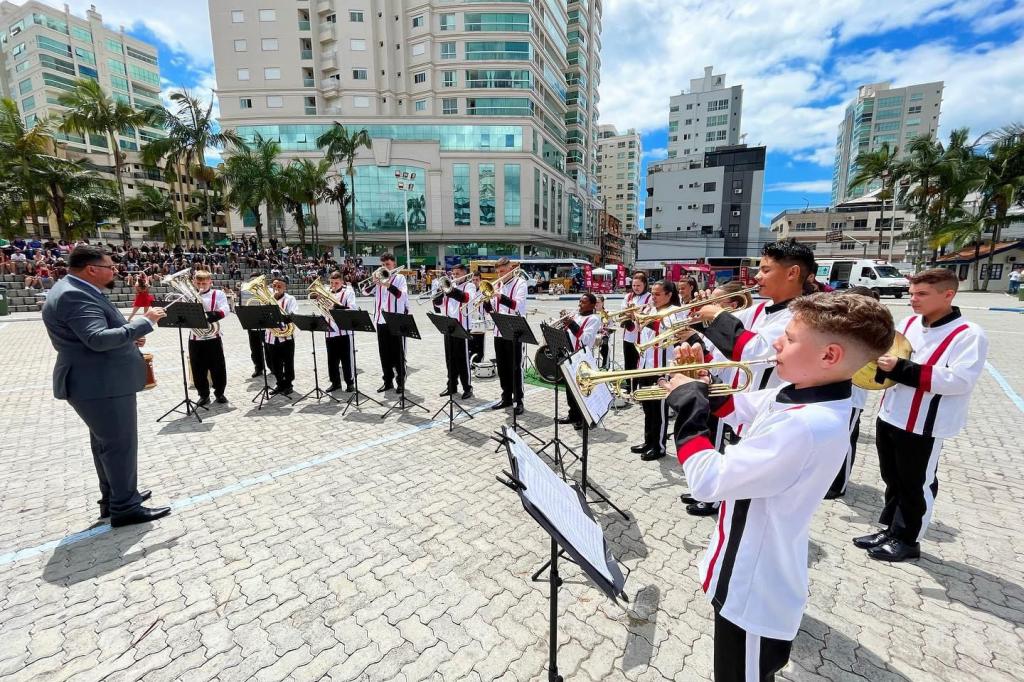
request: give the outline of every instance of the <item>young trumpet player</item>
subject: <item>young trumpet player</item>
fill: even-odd
[[[594,294],[587,292],[581,295],[578,306],[578,313],[567,320],[564,325],[574,352],[585,348],[592,350],[601,326],[601,318],[594,313],[597,299]],[[566,391],[568,407],[568,416],[557,420],[563,424],[572,424],[575,430],[583,429],[583,416],[576,401],[571,392]]]
[[[389,277],[386,282],[373,281],[373,292],[375,305],[373,319],[376,328],[383,383],[376,391],[382,393],[388,390],[394,390],[401,394],[404,390],[406,372],[405,355],[405,339],[390,333],[383,315],[383,312],[408,313],[408,297],[406,276],[396,271],[397,263],[392,253],[385,253],[380,256],[381,266],[394,274]],[[397,388],[394,384],[397,378]]]
[[[451,275],[452,287],[446,292],[438,290],[432,300],[435,311],[457,321],[468,332],[470,328],[469,312],[464,308],[464,304],[470,301],[477,292],[476,286],[471,282],[466,281],[467,277],[466,266],[460,263],[452,265]],[[463,388],[462,399],[472,398],[471,369],[470,352],[467,340],[444,336],[445,359],[447,370],[447,387],[439,396],[444,397],[455,394],[460,381]]]
[[[326,338],[328,371],[330,382],[326,392],[331,393],[340,389],[343,373],[345,384],[345,392],[354,392],[355,341],[353,331],[340,329],[332,319]],[[335,271],[329,275],[329,285],[331,294],[334,299],[335,307],[350,310],[358,309],[357,299],[352,285],[346,282],[341,272]]]
[[[496,410],[514,406],[514,415],[524,414],[523,396],[525,344],[511,339],[502,338],[500,330],[496,328],[494,332],[494,350],[502,395],[500,401],[492,405],[491,409]],[[499,279],[506,278],[501,287],[496,290],[493,298],[483,302],[483,308],[488,313],[496,312],[502,314],[524,316],[526,311],[527,283],[520,277],[505,277],[514,271],[513,263],[506,257],[502,257],[496,262],[495,266]]]
[[[706,376],[696,379],[677,374],[660,384],[671,392],[667,400],[677,414],[675,433],[678,458],[695,498],[722,501],[719,520],[699,569],[700,584],[715,612],[714,657],[716,681],[769,680],[787,664],[807,599],[807,572],[808,532],[812,517],[832,481],[847,444],[851,397],[851,376],[866,363],[886,352],[895,336],[890,312],[876,301],[862,296],[816,293],[791,302],[792,318],[781,335],[771,343],[777,359],[776,373],[785,386],[710,399]],[[743,440],[719,453],[708,438],[707,421],[712,411],[731,424],[747,424]],[[700,361],[701,349],[687,345],[677,352],[677,362]]]

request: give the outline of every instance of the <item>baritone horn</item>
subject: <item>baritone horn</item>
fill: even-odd
[[[710,372],[723,369],[737,369],[745,378],[735,387],[725,384],[711,384],[708,388],[710,396],[724,396],[745,391],[749,386],[753,378],[752,366],[760,364],[775,364],[775,358],[763,360],[743,361],[724,361],[676,364],[668,367],[628,370],[597,371],[585,362],[581,363],[576,372],[575,380],[584,396],[589,396],[598,384],[611,384],[613,393],[637,401],[661,400],[667,397],[669,391],[659,386],[653,386],[637,389],[630,393],[621,387],[624,383],[633,379],[655,377],[681,373],[694,374],[704,370]]]
[[[258,275],[247,282],[241,284],[241,290],[249,293],[252,297],[245,305],[270,305],[279,306],[280,304],[267,284],[265,275]],[[296,328],[294,323],[289,322],[282,328],[272,329],[268,329],[269,333],[276,338],[287,338],[293,335]]]
[[[337,303],[333,293],[318,276],[310,285],[307,290],[309,294],[308,298],[314,303],[321,315],[331,326],[335,324],[331,312]]]
[[[879,383],[875,379],[878,366],[876,361],[870,361],[854,374],[852,380],[854,385],[865,390],[883,390],[895,385],[896,381],[888,378]],[[903,359],[909,359],[913,353],[913,349],[908,339],[901,333],[896,331],[892,345],[886,354]]]
[[[173,289],[177,292],[174,299],[167,304],[168,308],[175,303],[182,302],[192,302],[204,305],[201,294],[193,282],[190,268],[186,268],[163,278],[161,283]],[[216,337],[219,333],[219,322],[214,321],[206,328],[195,328],[191,330],[193,335],[198,339],[210,339]]]

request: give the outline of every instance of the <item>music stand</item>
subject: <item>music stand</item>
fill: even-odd
[[[547,344],[548,352],[558,366],[574,352],[566,331],[561,328],[542,323],[541,330]],[[559,438],[559,393],[558,382],[554,381],[554,437],[542,446],[537,454],[543,454],[548,448],[553,446],[553,460],[559,467],[565,477],[563,450],[569,452],[579,461],[579,454]]]
[[[598,363],[589,349],[582,349],[561,362],[559,368],[567,384],[567,390],[571,392],[583,416],[582,443],[582,469],[581,482],[582,492],[585,496],[589,487],[597,498],[616,510],[624,519],[629,520],[628,515],[611,501],[607,496],[589,482],[587,470],[589,446],[589,431],[599,423],[610,410],[613,400],[611,392],[606,384],[598,384],[588,396],[584,396],[576,380],[578,370],[581,365],[585,364],[596,370]],[[588,503],[596,503],[598,500],[588,500]]]
[[[185,350],[183,340],[183,329],[209,329],[210,325],[207,320],[203,304],[197,302],[179,301],[171,304],[165,308],[166,316],[157,322],[158,327],[177,328],[178,332],[183,386],[184,399],[172,408],[155,420],[159,422],[172,413],[181,412],[181,406],[185,408],[183,415],[188,416],[194,416],[201,424],[202,420],[198,412],[199,405],[190,399],[188,391],[188,381],[185,363]],[[208,410],[206,406],[201,406],[203,410]]]
[[[236,314],[243,329],[264,331],[278,328],[285,321],[281,310],[278,305],[237,306]],[[251,402],[259,401],[258,410],[262,409],[263,404],[277,395],[284,395],[271,392],[267,379],[267,364],[265,354],[265,343],[261,343],[261,352],[263,356],[263,386],[257,394],[252,398]]]
[[[442,335],[447,338],[462,339],[468,342],[470,335],[457,320],[443,315],[428,312],[427,316]],[[449,433],[453,430],[454,417],[456,409],[460,414],[465,414],[469,419],[473,419],[473,415],[459,404],[455,399],[455,392],[448,395],[448,401],[431,417],[434,419],[443,412],[447,411],[449,418]]]
[[[562,682],[557,667],[557,648],[558,588],[562,583],[558,570],[558,558],[562,556],[577,564],[597,587],[614,602],[618,603],[618,599],[629,602],[624,590],[626,579],[606,543],[603,531],[594,519],[579,488],[575,486],[571,487],[552,472],[512,429],[503,426],[501,441],[507,451],[512,472],[502,471],[507,479],[496,479],[517,493],[525,511],[550,535],[550,558],[532,579],[539,582],[539,576],[545,569],[549,569],[547,581],[549,585],[549,682]]]
[[[491,317],[495,323],[495,327],[501,338],[530,345],[538,345],[538,341],[529,326],[528,322],[524,316],[492,312]],[[518,425],[517,416],[513,408],[513,419],[512,428],[527,434],[543,444],[542,439],[524,427]]]
[[[376,333],[376,329],[367,311],[352,309],[333,308],[330,313],[341,331],[366,332]],[[361,392],[358,386],[358,370],[357,363],[358,351],[355,346],[355,334],[353,333],[350,339],[353,352],[353,382],[355,390],[345,403],[345,408],[342,412],[342,417],[346,414],[349,408],[354,404],[356,408],[360,408],[361,403],[369,401],[383,407],[382,403]]]
[[[419,340],[421,336],[416,325],[414,317],[410,314],[388,312],[384,311],[382,314],[388,330],[391,335],[403,338],[413,338]],[[382,415],[380,419],[384,419],[394,410],[403,411],[412,407],[417,407],[429,413],[427,408],[413,400],[407,398],[407,386],[403,384],[399,400]],[[404,344],[403,340],[402,349],[402,362],[404,367],[406,363]],[[403,369],[403,374],[407,373]]]
[[[315,337],[316,332],[327,332],[332,329],[326,319],[321,315],[306,315],[294,314],[291,319],[298,329],[310,332],[314,365],[314,374],[315,388],[295,400],[295,405],[308,397],[315,396],[318,403],[325,397],[340,403],[341,401],[329,393],[320,389],[318,379],[318,365],[317,361]]]

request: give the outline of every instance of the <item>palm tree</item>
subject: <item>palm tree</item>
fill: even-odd
[[[854,163],[858,170],[856,174],[850,183],[851,188],[879,180],[883,183],[879,195],[881,202],[881,215],[879,225],[878,258],[882,258],[882,246],[885,224],[885,202],[893,196],[892,188],[898,179],[899,165],[897,159],[898,147],[893,147],[891,151],[887,141],[877,151],[862,152],[857,155]],[[892,244],[890,244],[890,255],[892,252]]]
[[[71,240],[67,214],[69,198],[74,197],[85,202],[98,191],[106,193],[107,189],[103,187],[104,183],[93,171],[86,169],[82,163],[51,156],[41,157],[36,167],[32,169],[33,176],[41,188],[51,211],[55,217],[60,239]]]
[[[347,247],[347,239],[349,224],[349,216],[345,208],[351,201],[352,197],[348,192],[348,188],[346,182],[339,176],[335,176],[333,184],[330,184],[321,195],[321,199],[327,203],[332,203],[338,206],[341,219],[343,234],[343,242]]]
[[[996,247],[1001,237],[1002,229],[1011,223],[1008,213],[1010,208],[1024,202],[1024,124],[1015,123],[989,136],[992,141],[985,160],[984,177],[982,183],[982,194],[987,197],[988,203],[992,210],[992,234],[987,260],[987,273],[981,289],[987,291]]]
[[[408,199],[407,203],[408,221],[411,226],[417,226],[425,225],[426,219],[426,214],[425,210],[426,206],[425,196],[420,194],[419,198],[415,197]]]
[[[127,201],[126,210],[129,215],[136,220],[153,221],[146,229],[150,237],[163,240],[167,243],[174,244],[178,242],[180,230],[182,224],[177,215],[177,209],[168,194],[152,186],[140,185],[138,189],[138,193]]]
[[[118,136],[124,131],[132,131],[143,126],[153,126],[158,116],[153,109],[138,110],[128,104],[112,99],[102,88],[98,82],[89,78],[81,78],[75,81],[74,90],[59,97],[58,103],[67,108],[60,129],[64,132],[80,134],[101,134],[106,136],[113,157],[120,207],[122,238],[126,246],[130,241],[129,225],[125,208],[125,197],[122,168],[126,157],[119,149]]]
[[[332,163],[326,158],[317,162],[309,159],[303,159],[292,163],[281,172],[282,190],[286,207],[293,216],[299,231],[300,243],[305,246],[307,215],[313,230],[313,245],[319,249],[318,230],[317,202],[327,188],[327,174]],[[309,213],[305,213],[308,207]]]
[[[102,182],[87,192],[78,192],[66,195],[66,210],[68,230],[72,238],[90,237],[96,235],[98,225],[111,217],[119,215],[121,210],[121,205],[118,194],[112,183]]]
[[[978,291],[978,279],[979,269],[976,264],[980,258],[980,251],[981,245],[984,240],[984,234],[990,223],[990,218],[987,210],[983,208],[983,203],[979,202],[973,210],[966,210],[962,206],[954,209],[949,213],[947,222],[940,227],[932,242],[932,248],[948,244],[957,249],[970,245],[974,245],[974,259],[975,265],[972,275],[972,288]]]
[[[360,148],[371,148],[371,139],[368,132],[365,128],[350,134],[344,126],[336,121],[330,129],[317,138],[316,143],[318,147],[324,150],[325,157],[332,165],[336,163],[343,163],[346,167],[345,174],[349,177],[348,185],[351,195],[351,212],[352,218],[349,224],[352,228],[352,236],[351,253],[355,254],[355,243],[357,230],[355,189],[354,185],[355,167],[354,163]],[[343,239],[348,245],[348,238],[346,222],[342,220]]]
[[[243,215],[250,212],[255,216],[257,241],[262,248],[263,241],[263,228],[261,206],[266,202],[268,216],[280,202],[279,184],[275,181],[281,171],[278,159],[281,144],[256,134],[252,144],[241,141],[234,145],[234,149],[226,160],[223,174],[228,184],[227,201],[238,208]],[[273,226],[269,237],[274,238]]]
[[[6,168],[11,180],[19,185],[20,194],[28,204],[30,218],[36,235],[42,236],[36,199],[39,193],[32,171],[38,164],[42,157],[51,153],[54,145],[52,120],[48,119],[39,120],[32,128],[26,126],[18,110],[17,105],[12,99],[0,99],[0,163]]]

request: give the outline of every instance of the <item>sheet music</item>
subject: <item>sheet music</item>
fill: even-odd
[[[524,496],[595,569],[610,582],[614,584],[614,579],[608,568],[603,531],[601,527],[583,511],[578,494],[553,472],[513,430],[507,429],[505,433],[510,440],[510,449],[516,460],[519,479],[525,486]]]
[[[602,421],[610,409],[613,401],[613,396],[607,384],[598,384],[589,396],[584,397],[575,382],[575,378],[578,367],[584,362],[588,364],[591,369],[598,370],[599,364],[590,349],[584,348],[570,356],[568,361],[559,366],[567,383],[568,390],[572,392],[590,426],[595,426]]]

